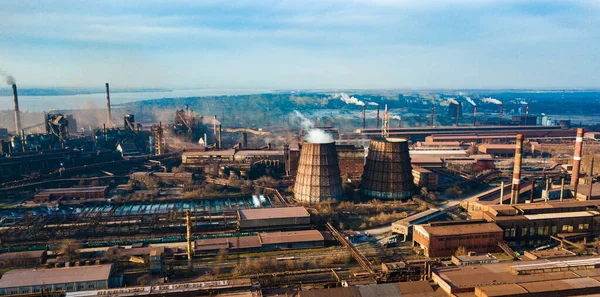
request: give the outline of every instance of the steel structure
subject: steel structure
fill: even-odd
[[[339,200],[343,194],[342,185],[335,142],[325,143],[310,143],[306,142],[302,144],[298,170],[294,187],[295,199],[300,202],[309,203],[316,203],[328,200]]]

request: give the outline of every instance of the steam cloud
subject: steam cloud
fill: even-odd
[[[338,93],[331,95],[331,97],[329,98],[335,99],[339,99],[346,103],[347,104],[352,104],[360,106],[365,106],[365,103],[362,101],[358,99],[353,96],[349,96],[348,94],[344,93]]]
[[[12,85],[16,83],[16,81],[15,77],[10,74],[9,73],[5,71],[0,69],[0,76],[3,76],[5,79],[7,85]]]
[[[452,104],[460,105],[459,102],[458,102],[453,98],[448,98],[448,101]]]
[[[474,106],[477,106],[475,102],[469,97],[465,97],[465,98],[468,102]]]
[[[521,101],[520,104],[527,105],[529,104],[525,101]]]
[[[334,141],[331,135],[327,134],[325,131],[318,129],[314,128],[314,123],[310,119],[306,118],[303,114],[296,110],[294,110],[295,115],[297,116],[300,121],[301,126],[307,133],[305,139],[305,141],[312,143],[329,143]]]
[[[401,121],[401,119],[402,121],[401,116],[395,115],[390,115],[390,119],[393,119]]]
[[[374,102],[368,102],[368,105],[375,106],[379,106],[379,104]]]
[[[487,98],[483,98],[482,101],[488,103],[496,104],[498,105],[502,105],[502,102],[500,100],[489,97],[485,97]]]

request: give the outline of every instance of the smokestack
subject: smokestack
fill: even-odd
[[[579,179],[580,169],[582,152],[583,148],[583,144],[584,128],[578,128],[577,130],[575,148],[573,160],[573,164],[571,180],[570,185],[574,187],[574,197],[577,198]]]
[[[218,116],[214,115],[213,124],[213,134],[216,135],[217,135],[217,117]]]
[[[242,132],[242,148],[246,149],[248,145],[247,140],[247,136],[248,136],[247,132]]]
[[[461,104],[457,104],[456,113],[456,125],[458,128],[459,124],[460,116]]]
[[[512,182],[511,197],[511,204],[517,204],[520,190],[521,169],[522,157],[523,143],[524,139],[523,134],[517,134],[516,139],[516,143],[514,163],[513,176]]]
[[[366,127],[366,105],[363,106],[362,121],[362,128],[365,129]]]
[[[402,119],[400,116],[398,119],[398,128],[401,128],[402,126]]]
[[[221,138],[222,130],[222,126],[220,123],[218,126],[218,149],[222,149],[222,136]]]
[[[284,155],[285,169],[286,175],[289,175],[290,173],[290,157],[289,146],[286,142],[284,145]]]
[[[591,162],[589,172],[589,195],[586,200],[591,200],[593,191],[593,174],[594,162],[594,158],[592,155]],[[576,196],[575,198],[577,198]]]
[[[435,107],[433,102],[432,101],[431,108],[430,123],[430,127],[433,127],[434,125],[434,115]]]
[[[107,112],[107,125],[111,126],[111,117],[112,119],[111,112],[110,93],[109,88],[109,83],[105,83],[106,90],[106,94]]]
[[[378,129],[380,126],[379,127],[380,123],[379,125],[380,117],[380,106],[378,103],[377,108],[376,123],[376,128]]]
[[[503,104],[500,104],[499,120],[499,124],[498,124],[499,126],[502,125],[503,108]]]
[[[560,199],[561,203],[563,200],[565,185],[565,178],[563,178],[565,177],[561,178],[561,186]]]
[[[473,107],[473,126],[476,126],[477,120],[476,122],[477,114],[477,107],[475,104]]]
[[[531,183],[530,199],[530,203],[533,203],[534,201],[534,195],[536,182],[534,178]],[[546,190],[548,190],[548,182],[546,185]],[[546,193],[548,193],[547,191]]]
[[[529,108],[529,104],[526,105],[525,117],[525,121],[524,125],[527,126],[528,122]]]
[[[21,132],[21,123],[19,107],[18,100],[18,95],[17,88],[16,84],[12,84],[13,93],[14,107],[15,130],[15,131],[18,136]]]
[[[188,270],[191,272],[193,270],[192,255],[192,245],[191,236],[192,238],[191,229],[192,225],[191,220],[191,213],[188,209],[186,212],[186,228],[187,250]]]

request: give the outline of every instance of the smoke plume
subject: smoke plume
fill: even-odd
[[[375,102],[368,102],[368,105],[375,106],[379,106],[379,104]]]
[[[465,98],[468,102],[474,106],[477,106],[475,102],[469,97],[465,97]]]
[[[329,98],[335,99],[339,99],[346,103],[347,104],[352,104],[360,106],[365,106],[365,103],[362,101],[358,99],[353,96],[349,96],[348,94],[344,93],[338,93],[331,95],[331,97]]]
[[[296,115],[300,122],[301,127],[306,131],[306,135],[304,140],[311,143],[329,143],[334,141],[331,135],[327,134],[325,131],[318,129],[314,128],[314,123],[310,119],[306,118],[303,114],[296,110],[294,110],[295,115]]]
[[[529,104],[525,101],[520,101],[520,104],[527,105]]]
[[[460,105],[459,102],[458,102],[453,98],[448,98],[448,102],[449,100],[450,104],[453,104]]]
[[[5,79],[7,85],[12,85],[16,83],[16,81],[15,77],[10,74],[9,73],[5,71],[0,69],[0,76],[3,76]]]
[[[498,105],[502,105],[502,102],[500,100],[489,97],[485,97],[487,98],[483,98],[482,101],[488,103],[496,104]]]
[[[395,115],[390,115],[390,119],[401,120],[401,116]]]

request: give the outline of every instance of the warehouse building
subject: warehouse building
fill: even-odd
[[[249,209],[244,209],[238,210],[238,222],[240,230],[271,230],[275,229],[280,230],[307,229],[310,225],[310,215],[304,207],[285,207],[281,208],[271,208]]]
[[[579,257],[566,260],[541,260],[521,262],[505,262],[501,263],[469,266],[434,268],[432,272],[432,280],[444,291],[449,295],[454,296],[502,297],[515,296],[584,296],[600,293],[600,259]]]
[[[123,279],[122,275],[117,275],[112,264],[104,265],[81,266],[50,269],[23,269],[11,270],[5,273],[0,280],[0,295],[28,294],[41,292],[42,288],[52,291],[62,291],[71,292],[88,290],[103,289],[122,286]]]
[[[435,293],[431,285],[426,281],[416,281],[414,282],[408,282],[366,285],[324,289],[317,289],[297,292],[299,297],[335,297],[339,296],[348,297],[427,297],[441,296]]]
[[[161,182],[166,184],[177,185],[187,185],[191,184],[196,180],[196,176],[192,173],[184,172],[173,173],[161,172],[135,172],[130,175],[130,179],[144,183],[144,184]]]
[[[203,239],[195,241],[194,249],[196,254],[216,254],[223,250],[230,252],[248,252],[267,251],[283,249],[296,249],[320,247],[325,246],[325,243],[331,240],[333,236],[328,232],[313,230],[302,230],[298,231],[262,233],[253,235],[234,237]]]
[[[429,223],[437,218],[441,219],[446,213],[440,209],[434,208],[423,211],[392,223],[392,233],[396,234],[403,235],[403,241],[410,240],[412,237],[413,229],[414,225],[419,224]]]
[[[493,205],[489,206],[482,211],[483,218],[487,221],[497,224],[503,231],[504,240],[511,246],[530,246],[537,245],[549,241],[551,236],[557,236],[563,238],[567,238],[573,235],[589,235],[600,231],[600,211],[598,208],[600,201],[570,201],[566,202],[557,202],[522,204],[512,205]]]
[[[467,252],[475,252],[481,254],[495,252],[499,250],[498,243],[502,241],[503,230],[495,224],[482,221],[475,220],[473,221],[462,221],[440,222],[414,226],[413,239],[414,245],[421,247],[424,251],[425,256],[432,257],[451,257],[460,247],[465,248]]]
[[[0,268],[15,267],[33,267],[41,265],[45,263],[47,258],[47,253],[44,249],[40,251],[32,251],[16,252],[12,252],[0,254]]]
[[[47,203],[51,201],[59,198],[80,199],[90,199],[105,198],[108,193],[109,186],[97,186],[93,187],[67,188],[45,189],[38,192],[34,195],[34,203]]]

